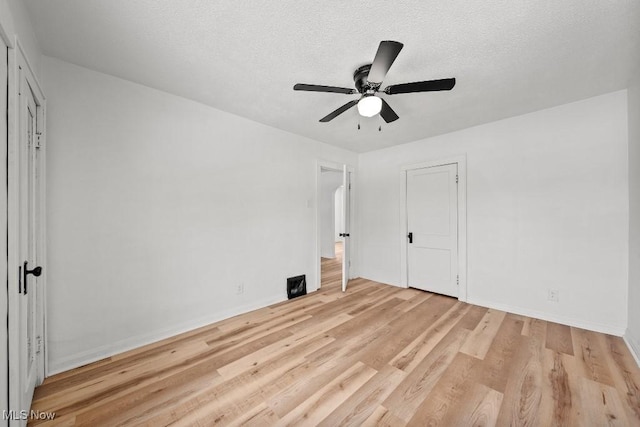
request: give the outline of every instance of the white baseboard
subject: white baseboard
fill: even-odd
[[[640,367],[640,343],[639,343],[632,338],[631,337],[627,329],[627,333],[623,336],[623,338],[625,342],[636,362],[639,367]]]
[[[287,300],[286,295],[268,298],[248,304],[212,314],[201,318],[188,321],[163,330],[155,331],[145,334],[132,337],[113,343],[84,351],[56,360],[49,361],[46,377],[88,364],[118,354],[172,337],[237,315],[242,314],[272,305]]]
[[[405,286],[401,284],[387,282],[378,280],[368,277],[362,276],[357,277],[360,278],[382,284],[396,287],[401,288],[408,288],[408,286]]]
[[[623,336],[627,325],[619,325],[603,324],[582,319],[548,313],[510,305],[502,304],[484,300],[469,298],[467,294],[467,300],[463,302],[489,308],[543,320],[579,328],[608,334],[618,336]],[[393,283],[377,282],[393,286],[404,288],[404,286]],[[367,279],[374,281],[376,279]]]
[[[190,321],[166,329],[132,337],[107,345],[77,353],[60,359],[49,362],[47,376],[53,375],[140,347],[238,315],[269,306],[286,300],[286,296],[279,296],[265,299]],[[623,337],[636,361],[640,366],[640,345],[636,343],[626,334],[624,326],[608,325],[543,312],[476,299],[468,299],[468,303],[494,309],[589,330]],[[392,286],[401,287],[394,284],[388,284]]]
[[[468,303],[502,311],[534,318],[588,330],[618,336],[623,336],[627,325],[620,325],[602,324],[581,319],[544,312],[529,309],[470,298],[467,301]]]

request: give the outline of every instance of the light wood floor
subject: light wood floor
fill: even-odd
[[[420,425],[463,426],[490,425],[575,426],[640,425],[640,370],[620,338],[592,332],[462,303],[447,297],[409,289],[401,289],[361,279],[351,281],[347,293],[340,292],[336,272],[339,260],[323,260],[323,271],[334,276],[318,292],[217,323],[182,335],[49,378],[36,391],[33,410],[57,412],[56,423],[67,425],[257,425]]]

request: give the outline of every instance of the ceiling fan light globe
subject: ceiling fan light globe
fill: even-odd
[[[361,116],[368,117],[372,117],[381,112],[382,106],[382,100],[378,97],[372,95],[363,97],[357,104],[358,111]]]

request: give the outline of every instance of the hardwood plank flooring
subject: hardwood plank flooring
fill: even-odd
[[[36,390],[32,410],[56,413],[54,421],[30,420],[29,425],[109,426],[124,425],[168,425],[265,425],[492,426],[523,425],[546,426],[594,426],[607,425],[640,426],[640,370],[621,338],[466,304],[447,297],[411,289],[401,289],[362,279],[351,280],[346,294],[341,292],[340,247],[336,259],[322,259],[323,282],[320,291],[239,316],[45,379]]]

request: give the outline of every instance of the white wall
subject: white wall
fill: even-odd
[[[640,361],[640,76],[636,73],[637,79],[628,91],[629,148],[629,213],[630,217],[629,228],[629,288],[628,307],[629,319],[626,337],[635,352],[636,359]]]
[[[17,36],[21,44],[37,78],[40,78],[41,72],[41,51],[39,45],[27,8],[26,3],[22,0],[0,0],[0,21],[9,36],[13,37]]]
[[[315,185],[317,160],[357,164],[355,154],[263,125],[190,101],[54,59],[43,57],[44,84],[48,97],[48,269],[49,362],[52,371],[59,371],[129,348],[245,311],[286,299],[286,278],[306,273],[308,284],[315,284]],[[235,295],[236,284],[244,283],[244,295]]]
[[[343,204],[344,206],[343,195],[344,188],[341,184],[334,193],[334,221],[335,227],[334,242],[340,242],[344,239],[339,235],[344,232],[344,219]]]
[[[17,36],[30,63],[34,68],[34,72],[39,79],[40,51],[24,2],[17,0],[0,0],[0,23],[1,31],[13,42]],[[6,161],[7,149],[7,124],[6,120],[7,114],[6,106],[7,94],[7,72],[6,68],[7,54],[4,43],[0,40],[2,51],[0,63],[0,142],[4,148],[0,152],[0,176],[7,177]],[[0,413],[8,409],[8,340],[6,327],[0,327]],[[7,236],[7,192],[6,185],[3,185],[0,194],[0,223],[5,225],[0,228],[0,242],[6,242]],[[7,322],[7,302],[8,298],[6,284],[0,290],[0,319],[4,319],[3,324]],[[0,244],[0,277],[7,278],[7,249],[6,244]],[[8,421],[0,418],[0,426],[8,425]]]
[[[400,284],[400,166],[467,153],[467,196],[468,298],[469,302],[621,335],[627,324],[628,212],[626,90],[383,150],[362,154],[359,159],[360,276],[391,284]],[[547,288],[559,289],[559,303],[547,302]]]
[[[320,206],[320,224],[321,246],[321,257],[328,258],[335,258],[335,195],[336,189],[342,185],[343,177],[343,172],[327,171],[321,172],[321,192],[319,200]]]

